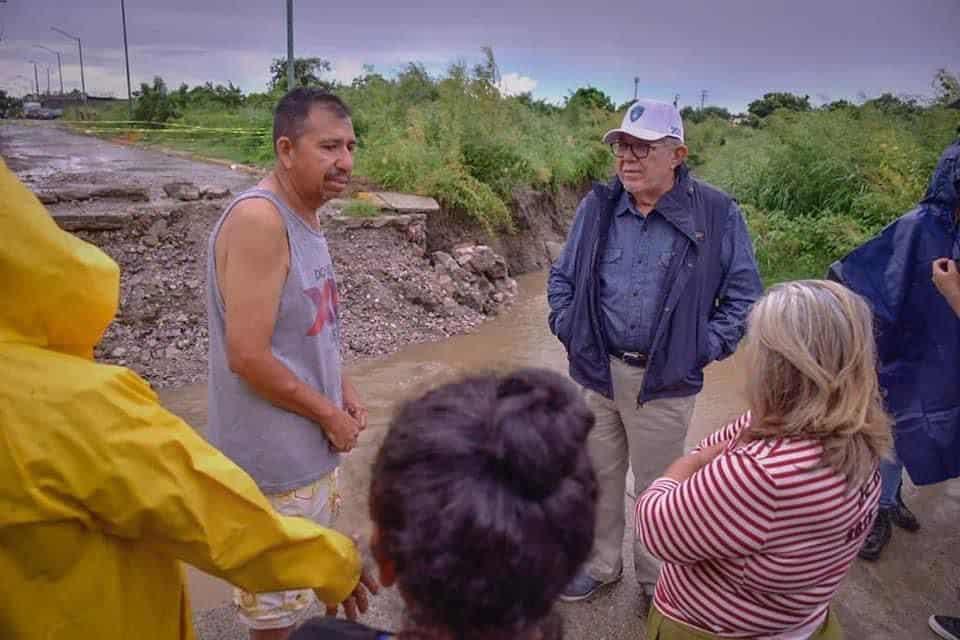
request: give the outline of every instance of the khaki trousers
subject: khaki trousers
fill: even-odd
[[[637,495],[642,493],[673,461],[684,453],[684,443],[693,412],[696,396],[652,400],[638,407],[637,399],[645,372],[643,368],[629,366],[617,358],[610,358],[614,400],[587,389],[584,399],[595,415],[596,423],[588,438],[588,449],[597,479],[599,490],[594,548],[586,566],[587,573],[596,580],[611,581],[622,571],[622,546],[626,522],[624,500],[628,467],[632,467]],[[644,584],[656,584],[661,565],[632,534],[637,582]]]

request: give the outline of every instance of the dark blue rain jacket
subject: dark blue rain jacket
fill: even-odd
[[[876,326],[880,384],[890,412],[895,420],[895,449],[915,484],[926,485],[960,476],[960,321],[932,282],[932,262],[941,257],[960,259],[960,235],[955,211],[960,207],[960,142],[958,138],[942,155],[925,196],[918,207],[892,223],[877,236],[831,266],[829,277],[843,283],[866,298],[873,308]]]

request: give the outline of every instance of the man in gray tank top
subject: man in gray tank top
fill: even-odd
[[[337,97],[321,90],[303,88],[291,91],[278,102],[274,120],[275,167],[269,175],[230,204],[211,233],[208,250],[207,291],[209,334],[209,440],[249,474],[281,514],[303,516],[329,527],[340,505],[335,476],[341,454],[354,448],[368,415],[354,387],[342,372],[337,286],[327,243],[319,227],[316,209],[345,189],[351,174],[356,141],[348,107]],[[285,638],[312,602],[312,591],[250,594],[237,589],[234,598],[242,621],[250,628],[252,639]]]

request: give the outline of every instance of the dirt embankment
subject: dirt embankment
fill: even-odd
[[[325,221],[325,230],[337,273],[341,304],[343,351],[345,360],[383,356],[411,343],[439,340],[472,330],[487,317],[509,308],[516,290],[510,275],[541,269],[549,264],[547,243],[561,242],[580,195],[572,189],[556,194],[521,192],[514,201],[517,228],[514,234],[492,237],[460,213],[442,211],[425,216],[387,216],[365,219],[336,218]],[[121,266],[120,312],[96,351],[99,359],[131,367],[160,389],[203,380],[206,375],[208,347],[205,302],[207,237],[228,199],[184,202],[165,210],[153,208],[131,214],[119,229],[78,230],[74,233],[106,250]]]

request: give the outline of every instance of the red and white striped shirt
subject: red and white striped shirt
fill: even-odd
[[[877,510],[881,483],[877,471],[863,487],[849,492],[846,479],[821,463],[822,447],[817,441],[791,438],[761,440],[744,444],[737,442],[737,434],[749,424],[749,413],[702,441],[702,447],[729,439],[727,450],[684,482],[658,478],[637,500],[636,533],[651,553],[664,561],[655,595],[655,605],[665,616],[721,636],[735,638],[779,636],[822,618],[870,529]]]

